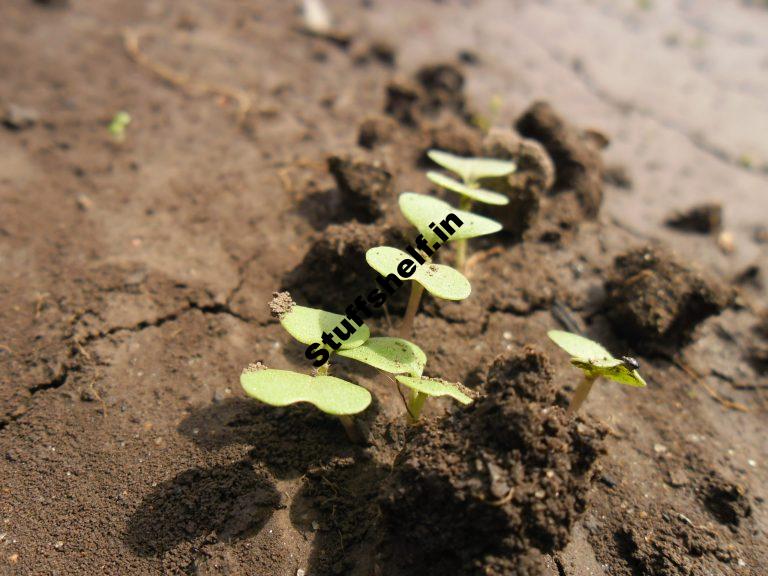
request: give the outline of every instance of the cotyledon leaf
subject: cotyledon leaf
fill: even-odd
[[[494,220],[466,211],[456,209],[446,202],[430,196],[409,192],[404,192],[399,197],[399,206],[406,219],[419,230],[432,248],[437,241],[443,242],[429,227],[430,222],[438,225],[447,216],[453,212],[461,221],[462,225],[456,229],[455,223],[451,222],[451,226],[454,230],[449,240],[467,239],[495,233],[502,229],[502,225]]]
[[[404,339],[387,337],[374,337],[369,339],[362,345],[354,349],[338,351],[337,355],[353,359],[370,365],[380,370],[394,374],[407,374],[415,376],[421,375],[426,363],[426,355],[418,346]]]
[[[322,333],[329,333],[344,320],[345,316],[316,309],[301,306],[293,305],[290,310],[281,315],[280,322],[284,329],[299,342],[308,345],[322,342]],[[370,331],[366,325],[362,325],[345,341],[341,341],[341,350],[354,348],[363,344],[370,336]],[[350,326],[354,329],[356,325],[349,319]]]
[[[514,162],[502,160],[485,158],[468,158],[437,150],[429,150],[427,154],[429,158],[442,167],[455,173],[461,177],[465,182],[473,182],[479,179],[499,177],[510,174],[515,171],[516,167]]]
[[[560,347],[573,356],[571,363],[581,369],[590,376],[600,376],[627,385],[637,387],[645,387],[646,383],[637,370],[627,366],[623,360],[614,358],[603,346],[591,340],[576,334],[557,330],[548,331],[548,336]]]
[[[419,282],[431,295],[448,300],[463,300],[471,294],[471,286],[468,280],[458,271],[448,266],[428,262],[419,266],[410,255],[396,248],[382,246],[369,249],[366,253],[366,260],[371,267],[384,276],[392,273],[404,280],[411,280]],[[404,260],[410,260],[415,263],[416,269],[412,276],[406,278],[398,272],[398,264]]]
[[[569,332],[557,330],[551,330],[547,334],[552,341],[572,356],[576,358],[593,361],[598,360],[614,360],[613,356],[601,345],[587,338]]]
[[[482,188],[469,186],[438,172],[430,171],[426,175],[429,180],[437,185],[470,198],[475,201],[492,205],[505,205],[509,203],[509,199],[506,195]]]
[[[267,404],[279,407],[301,402],[309,402],[325,413],[338,416],[350,415],[360,413],[368,407],[371,401],[371,395],[365,388],[332,376],[311,376],[290,371],[273,369],[266,369],[253,365],[243,371],[240,378],[241,384],[247,395]]]
[[[416,391],[433,397],[448,396],[453,398],[461,403],[466,405],[472,403],[473,399],[465,392],[466,389],[458,383],[453,383],[440,379],[422,377],[398,376],[395,377],[398,382]]]

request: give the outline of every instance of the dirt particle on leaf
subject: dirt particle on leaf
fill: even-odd
[[[281,319],[290,312],[295,304],[288,291],[281,292],[277,292],[273,293],[273,299],[269,302],[269,306],[272,316],[276,318]]]
[[[677,347],[688,341],[697,325],[707,318],[722,311],[732,300],[733,294],[713,279],[676,260],[672,255],[659,247],[650,246],[633,250],[616,258],[613,269],[606,284],[608,314],[616,331],[631,340],[633,344],[650,352],[657,351],[663,346]]]

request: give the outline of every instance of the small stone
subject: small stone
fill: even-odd
[[[688,483],[688,479],[684,471],[678,469],[674,469],[669,471],[669,479],[668,483],[674,487],[680,487],[685,485]]]
[[[2,123],[8,128],[14,130],[22,130],[33,126],[39,121],[39,114],[34,109],[26,108],[13,104],[9,104],[4,112],[2,119]]]
[[[535,491],[534,495],[536,498],[541,499],[545,498],[546,494],[544,490],[539,490]]]
[[[737,561],[737,565],[740,567],[744,567],[747,565],[745,561],[739,558]]]
[[[15,553],[8,556],[8,561],[12,564],[14,564],[18,562],[19,557],[18,553]]]
[[[512,338],[512,333],[509,331],[504,331],[502,337],[506,340],[511,340]]]
[[[750,458],[747,462],[750,467],[754,468],[757,466],[757,462],[755,460],[751,459]]]
[[[53,545],[54,549],[59,550],[61,550],[64,546],[64,542],[62,541],[56,541]]]
[[[305,576],[306,573],[304,569],[297,569],[296,576]]]
[[[216,403],[221,403],[225,398],[225,396],[223,392],[219,390],[216,390],[213,395],[213,402]]]
[[[654,447],[654,451],[658,454],[663,454],[667,452],[667,447],[662,444],[658,443],[655,443],[653,449]]]
[[[312,529],[313,531],[317,531],[320,529],[320,525],[317,521],[313,521],[311,524]]]
[[[617,483],[611,476],[607,474],[603,474],[600,478],[600,481],[610,488],[616,487]]]

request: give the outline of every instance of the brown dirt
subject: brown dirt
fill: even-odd
[[[525,576],[761,575],[767,563],[766,370],[765,294],[751,284],[740,287],[731,307],[690,261],[696,259],[723,285],[747,264],[766,267],[757,231],[762,174],[738,161],[742,121],[759,74],[740,84],[692,51],[696,74],[667,46],[664,58],[685,70],[682,83],[713,77],[735,88],[726,98],[712,98],[727,120],[714,128],[664,120],[678,101],[649,95],[649,105],[614,103],[596,82],[614,79],[601,64],[625,71],[605,47],[639,42],[638,55],[657,54],[642,17],[608,3],[581,20],[566,3],[484,2],[467,9],[453,3],[333,4],[345,41],[304,34],[291,2],[34,2],[0,2],[0,107],[5,111],[0,132],[0,480],[0,575],[107,574],[392,575],[454,571]],[[351,446],[340,423],[304,405],[274,410],[243,397],[237,375],[251,363],[309,372],[303,352],[271,316],[268,304],[274,291],[289,288],[297,303],[340,312],[375,276],[364,262],[364,249],[381,243],[404,246],[404,220],[389,208],[365,225],[375,202],[347,213],[325,160],[362,142],[392,175],[391,193],[429,190],[421,160],[432,136],[474,147],[469,119],[500,91],[508,102],[495,124],[506,131],[524,113],[523,136],[538,141],[554,163],[554,190],[532,165],[517,188],[540,192],[538,212],[511,243],[502,235],[470,242],[472,297],[461,304],[425,299],[412,336],[430,357],[425,374],[461,381],[484,395],[468,410],[443,401],[429,402],[422,427],[407,426],[401,397],[391,382],[364,366],[340,360],[333,372],[371,389],[375,403],[358,421],[367,443]],[[549,328],[583,331],[620,355],[658,338],[662,349],[637,355],[649,388],[639,390],[599,381],[575,423],[566,423],[561,410],[579,375],[545,335]],[[673,186],[689,206],[724,191],[724,229],[733,230],[739,250],[726,256],[709,240],[664,229]],[[641,275],[632,285],[613,267],[617,257],[645,248],[651,235],[667,239],[681,255],[618,265]],[[720,52],[751,62],[762,36],[735,37],[717,21],[712,38]],[[149,60],[179,73],[172,82],[125,53],[123,29],[142,30],[140,48]],[[632,190],[603,185],[602,154],[628,163]],[[133,116],[123,143],[113,142],[105,127],[122,108]],[[744,27],[762,23],[763,12],[730,4],[723,23],[745,13]],[[591,34],[587,43],[564,31],[597,22],[620,37]],[[648,87],[661,85],[647,70],[669,69],[633,58]],[[604,151],[598,133],[579,128],[598,121],[615,142]],[[529,105],[555,88],[564,95],[550,107]],[[617,310],[637,327],[637,334],[616,329]],[[370,322],[373,334],[392,333],[384,315]],[[685,95],[706,108],[713,87]],[[677,21],[686,34],[702,14]],[[601,56],[576,63],[578,50],[589,56],[594,44]],[[571,42],[574,54],[545,43]],[[394,318],[403,307],[396,299],[388,309]]]

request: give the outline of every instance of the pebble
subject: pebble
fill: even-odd
[[[306,573],[304,569],[297,569],[296,576],[305,576]]]
[[[5,111],[2,120],[6,127],[16,130],[20,130],[31,127],[39,121],[39,114],[34,110],[29,108],[25,108],[14,104],[10,104]]]
[[[506,340],[511,340],[512,338],[512,333],[509,331],[504,331],[503,334],[503,338]]]
[[[749,466],[754,468],[757,466],[757,462],[755,460],[749,459],[747,462]]]
[[[64,544],[64,542],[62,541],[56,541],[53,545],[54,549],[59,550],[63,548]]]
[[[654,451],[658,454],[662,454],[667,452],[667,447],[662,444],[658,443],[654,445]]]

